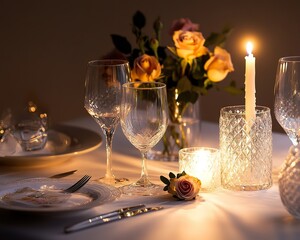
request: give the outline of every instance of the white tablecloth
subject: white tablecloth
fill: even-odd
[[[133,240],[138,239],[149,240],[157,239],[161,240],[168,239],[177,240],[210,239],[300,239],[300,221],[290,216],[281,203],[276,180],[278,169],[287,154],[290,142],[286,135],[274,133],[273,138],[273,152],[274,184],[269,190],[246,192],[237,192],[220,189],[212,193],[203,193],[194,201],[177,201],[166,193],[160,196],[140,197],[133,197],[123,196],[112,202],[101,205],[92,209],[79,212],[62,214],[34,214],[0,210],[0,239],[28,239],[33,240],[54,239],[87,240],[100,239],[120,239]],[[53,174],[69,170],[78,169],[77,173],[71,177],[79,178],[82,174],[91,174],[95,180],[104,175],[105,165],[105,146],[104,139],[100,148],[88,153],[76,156],[61,164],[37,169],[13,169],[1,167],[0,172],[0,181],[1,185],[14,180],[32,177],[46,177]],[[83,219],[118,208],[141,203],[151,206],[163,206],[164,210],[127,219],[69,234],[64,233],[64,227]],[[120,129],[118,129],[113,142],[113,168],[116,175],[134,180],[138,178],[140,173],[140,157],[138,152],[125,138]],[[148,161],[148,170],[152,181],[158,183],[160,174],[167,176],[170,171],[178,172],[178,162]],[[202,122],[201,146],[218,147],[218,128],[217,124]],[[90,117],[67,123],[100,132],[99,127]]]

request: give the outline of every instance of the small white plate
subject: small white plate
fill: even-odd
[[[58,194],[53,197],[53,195],[48,196],[47,200],[47,204],[45,204],[42,198],[28,197],[23,197],[27,194],[20,196],[16,195],[16,191],[26,188],[37,191],[43,189],[51,189],[62,190],[72,185],[77,180],[72,180],[44,178],[32,178],[14,182],[1,187],[0,190],[0,208],[8,210],[27,212],[43,213],[47,213],[51,212],[56,213],[86,210],[100,205],[109,202],[113,201],[121,195],[120,191],[115,187],[106,185],[96,182],[90,182],[76,192],[71,194],[65,194],[67,197],[62,196]]]
[[[0,156],[0,165],[2,166],[19,167],[17,168],[30,167],[30,168],[47,166],[59,163],[67,160],[76,155],[86,153],[93,150],[97,148],[101,145],[102,141],[101,136],[94,132],[90,130],[83,128],[73,126],[61,125],[62,126],[57,126],[48,131],[48,139],[45,148],[41,150],[26,152],[19,149],[13,155],[5,156]]]

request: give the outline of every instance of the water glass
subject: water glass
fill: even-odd
[[[128,61],[120,59],[106,59],[102,60],[94,60],[88,62],[85,80],[85,94],[84,105],[86,110],[93,118],[97,122],[105,136],[106,141],[106,172],[104,177],[100,177],[99,181],[111,185],[117,184],[129,180],[125,178],[116,178],[113,172],[112,161],[112,144],[115,131],[119,123],[120,115],[121,91],[122,85],[130,80],[130,67]]]
[[[251,127],[248,126],[245,117],[245,106],[229,106],[221,109],[220,116],[220,150],[222,162],[221,165],[221,181],[224,188],[232,190],[249,191],[266,189],[272,186],[272,124],[269,107],[259,106],[256,107],[256,117]]]
[[[124,195],[136,195],[141,196],[162,194],[162,186],[152,183],[149,178],[147,167],[147,152],[159,142],[166,130],[168,123],[168,108],[166,86],[164,83],[154,82],[144,82],[140,83],[134,82],[124,83],[122,87],[122,97],[120,119],[122,130],[127,139],[131,142],[132,145],[140,151],[142,158],[141,176],[136,182],[122,187],[121,189]]]

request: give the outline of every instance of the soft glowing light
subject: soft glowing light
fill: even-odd
[[[29,112],[33,112],[32,113],[36,111],[36,107],[32,106],[30,107],[29,108]]]
[[[41,115],[40,113],[40,118],[43,119],[43,118],[47,118],[47,114],[46,113],[42,113]]]
[[[201,182],[201,191],[212,191],[220,185],[220,169],[218,155],[218,150],[214,148],[198,147],[194,147],[190,148],[184,148],[179,151],[179,170],[180,172],[184,171],[188,174],[192,176],[197,177]]]
[[[29,101],[28,106],[28,111],[32,113],[36,112],[37,108],[37,106],[31,101]]]
[[[252,42],[247,42],[246,48],[248,55],[252,55],[253,46]]]

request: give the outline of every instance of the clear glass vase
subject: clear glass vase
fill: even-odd
[[[197,146],[200,140],[201,123],[200,104],[200,98],[194,103],[181,104],[176,101],[176,93],[174,96],[174,92],[168,93],[169,115],[169,121],[167,129],[162,139],[157,146],[147,153],[147,158],[151,160],[170,161],[179,161],[179,150],[183,148],[192,147]]]
[[[300,146],[292,146],[289,151],[289,153],[284,162],[281,169],[278,182],[280,195],[283,204],[289,213],[300,220]]]

